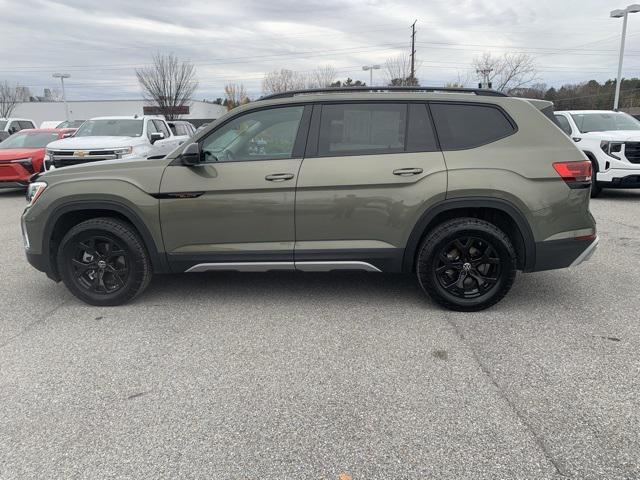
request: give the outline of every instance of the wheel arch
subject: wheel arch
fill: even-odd
[[[493,223],[504,231],[511,238],[518,256],[518,269],[525,271],[532,271],[535,264],[535,240],[528,222],[522,212],[510,202],[501,199],[480,197],[465,197],[442,201],[424,212],[414,227],[408,239],[403,258],[402,267],[402,272],[413,272],[415,268],[415,260],[418,249],[423,239],[433,227],[449,219],[466,216],[484,219]]]
[[[57,207],[48,218],[44,228],[42,239],[42,250],[47,274],[56,281],[61,280],[55,261],[58,246],[64,235],[69,229],[81,222],[92,218],[103,217],[111,217],[120,219],[130,224],[140,236],[149,254],[154,273],[163,273],[168,271],[167,261],[164,255],[160,250],[150,231],[137,213],[126,205],[113,201],[102,200],[102,201],[75,202],[67,203]]]

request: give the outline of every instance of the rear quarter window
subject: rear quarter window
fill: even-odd
[[[449,103],[431,103],[430,106],[442,150],[459,150],[475,148],[501,139],[511,135],[516,132],[516,127],[503,111],[496,106],[483,104]]]

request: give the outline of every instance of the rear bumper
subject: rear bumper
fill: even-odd
[[[586,240],[578,239],[568,239],[540,242],[536,243],[536,262],[533,271],[541,271],[566,268],[576,266],[588,260],[594,254],[599,242],[599,237],[593,239]]]

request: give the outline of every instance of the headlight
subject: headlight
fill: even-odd
[[[622,149],[623,142],[617,142],[601,141],[600,145],[602,150],[608,155],[619,160]]]
[[[26,195],[26,198],[29,205],[30,206],[34,204],[47,187],[47,183],[43,182],[36,182],[29,184]]]
[[[132,153],[133,147],[131,146],[127,147],[115,149],[114,148],[114,153],[119,157],[130,154]]]

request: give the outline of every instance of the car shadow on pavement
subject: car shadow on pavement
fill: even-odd
[[[24,197],[25,195],[25,190],[23,189],[0,189],[0,196],[7,197]]]
[[[407,274],[377,274],[358,272],[303,273],[297,272],[239,273],[235,272],[214,272],[210,273],[162,275],[155,276],[149,288],[136,302],[155,305],[227,302],[252,302],[256,305],[278,301],[283,305],[307,303],[376,304],[383,306],[391,304],[429,310],[446,311],[422,292],[415,276]],[[490,310],[519,310],[540,307],[542,301],[547,307],[560,306],[566,299],[572,287],[564,274],[543,272],[535,274],[519,274],[512,289],[502,301]]]

